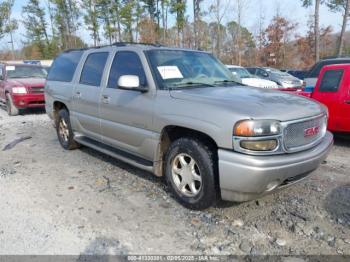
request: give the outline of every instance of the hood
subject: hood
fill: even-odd
[[[177,99],[186,100],[190,102],[195,102],[200,105],[207,104],[219,108],[218,114],[220,110],[227,110],[235,114],[240,116],[241,119],[270,119],[282,121],[288,121],[315,116],[325,112],[324,108],[318,103],[306,98],[300,96],[273,90],[243,86],[233,86],[229,87],[197,88],[192,89],[172,90],[170,94],[172,98]]]
[[[250,86],[264,88],[278,88],[278,86],[275,82],[268,80],[256,78],[243,78],[242,81],[243,84]]]
[[[28,88],[29,87],[44,87],[46,80],[47,79],[39,78],[14,78],[12,79],[8,79],[7,82],[12,86],[23,86]]]

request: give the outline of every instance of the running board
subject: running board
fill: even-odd
[[[98,151],[105,154],[122,161],[146,171],[153,172],[153,162],[140,157],[130,153],[124,151],[110,146],[84,136],[75,136],[74,139],[75,140],[79,143],[85,146],[89,147]]]

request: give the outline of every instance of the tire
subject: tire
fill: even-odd
[[[218,199],[218,185],[216,177],[217,169],[217,161],[214,155],[214,151],[199,140],[194,138],[180,138],[172,143],[165,157],[165,176],[167,183],[169,189],[179,203],[187,208],[197,210],[202,210],[211,207]]]
[[[6,94],[6,104],[7,112],[9,116],[15,116],[19,115],[19,110],[14,104],[12,98],[10,94]]]
[[[74,133],[72,129],[69,116],[69,112],[65,109],[61,109],[58,114],[57,125],[56,123],[56,128],[58,139],[62,147],[67,150],[73,150],[79,148],[80,146],[74,139]]]

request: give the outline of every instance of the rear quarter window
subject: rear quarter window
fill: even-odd
[[[319,92],[337,92],[338,90],[343,76],[344,70],[340,69],[338,70],[330,70],[325,72],[321,81]]]
[[[49,73],[47,79],[51,81],[71,82],[78,64],[83,53],[83,51],[79,50],[75,51],[72,51],[60,54],[54,61],[49,71]]]

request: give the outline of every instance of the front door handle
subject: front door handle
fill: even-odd
[[[102,102],[105,104],[109,104],[110,100],[110,97],[105,95],[103,95],[102,98]]]
[[[346,100],[344,101],[346,104],[350,104],[350,100]]]

